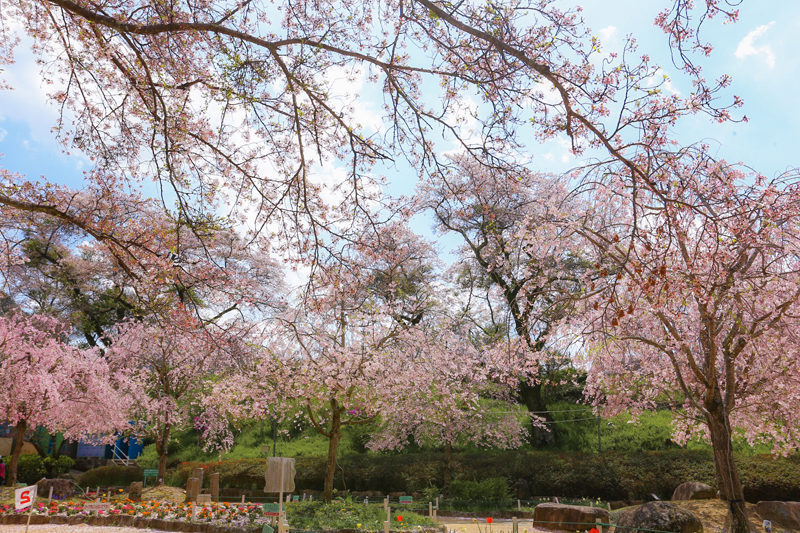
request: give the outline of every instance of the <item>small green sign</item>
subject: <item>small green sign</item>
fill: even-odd
[[[269,525],[265,524],[262,528],[262,533],[274,533],[274,529]]]
[[[404,504],[409,504],[413,503],[413,497],[409,496],[400,496],[399,499],[399,503]]]
[[[295,502],[301,501],[299,495],[293,495],[292,497],[292,501]]]
[[[268,516],[278,516],[280,511],[279,503],[263,503],[264,514]]]
[[[157,477],[158,473],[158,469],[143,469],[143,477]]]

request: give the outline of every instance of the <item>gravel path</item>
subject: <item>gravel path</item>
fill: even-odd
[[[30,533],[47,533],[51,532],[56,533],[135,533],[151,532],[156,533],[163,530],[143,529],[124,527],[93,526],[85,525],[32,525],[28,528]],[[24,533],[25,529],[25,525],[0,525],[0,533]]]

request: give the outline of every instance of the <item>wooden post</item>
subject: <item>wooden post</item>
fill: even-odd
[[[245,502],[245,496],[246,495],[242,494],[241,501],[242,504],[246,503]]]
[[[518,533],[518,520],[516,516],[512,518],[512,533]]]
[[[429,518],[433,519],[433,506],[432,502],[429,501]]]
[[[280,478],[280,489],[278,501],[279,505],[279,518],[282,514],[283,510],[283,499],[284,477],[284,471],[285,473],[284,465],[284,461],[285,460],[281,459],[279,464],[280,464],[281,473]]]
[[[51,486],[49,491],[48,500],[48,507],[52,501],[53,492],[54,488],[55,487]]]
[[[384,509],[387,513],[388,512],[389,504],[389,498],[388,496],[384,498]]]
[[[384,524],[384,533],[389,533],[390,524],[391,518],[391,512],[389,507],[388,506],[388,495],[385,501],[386,505],[387,506],[385,506],[387,514],[387,518]]]
[[[518,511],[521,511],[521,502],[519,498],[517,501],[517,505]]]
[[[601,533],[605,533],[605,528],[602,524],[602,520],[600,518],[596,518],[595,521],[595,526],[599,532],[600,531]]]
[[[28,529],[29,527],[33,509],[38,495],[38,491],[37,490],[37,494],[32,500],[29,510],[28,517],[25,530],[25,533],[28,533]]]
[[[210,475],[210,491],[213,502],[219,502],[219,482],[220,476],[219,472],[215,472]]]

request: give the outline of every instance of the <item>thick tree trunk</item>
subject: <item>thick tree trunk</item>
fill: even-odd
[[[171,426],[166,425],[161,436],[156,441],[156,450],[159,455],[158,472],[158,480],[157,482],[159,485],[164,484],[164,479],[166,471],[166,467],[168,450],[168,445]]]
[[[720,399],[711,404],[706,406],[708,410],[707,421],[713,448],[717,482],[722,498],[728,502],[730,526],[727,530],[731,533],[749,533],[749,528],[745,511],[745,504],[743,490],[735,463],[733,459],[731,432],[727,413]]]
[[[338,446],[341,436],[341,411],[335,401],[332,401],[332,417],[330,429],[329,446],[324,485],[324,492],[323,497],[324,501],[328,503],[332,501],[334,478],[337,461]]]
[[[544,387],[540,381],[532,385],[522,380],[519,385],[518,394],[519,398],[526,406],[529,411],[548,421],[552,421],[551,415],[546,412],[546,405],[544,397]],[[555,438],[552,432],[542,428],[533,427],[529,436],[529,442],[536,447],[553,443]]]
[[[449,441],[445,443],[444,469],[443,474],[443,489],[446,495],[448,494],[452,473],[452,445]]]
[[[27,429],[27,425],[25,420],[20,420],[17,424],[15,430],[15,436],[10,461],[8,466],[7,479],[7,484],[13,487],[17,482],[17,474],[19,459],[23,446],[25,433]]]

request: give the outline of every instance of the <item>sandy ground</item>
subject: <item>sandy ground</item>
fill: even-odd
[[[107,527],[79,525],[32,525],[28,528],[30,533],[48,533],[50,532],[57,533],[134,533],[151,532],[156,533],[163,530],[130,528],[128,527]],[[0,525],[0,532],[5,533],[25,533],[25,525]]]
[[[443,517],[439,521],[440,524],[446,526],[448,533],[512,533],[512,520],[495,519],[492,524],[488,524],[485,518],[480,519]],[[519,533],[532,533],[546,530],[531,527],[533,522],[529,519],[519,519],[518,526]]]

